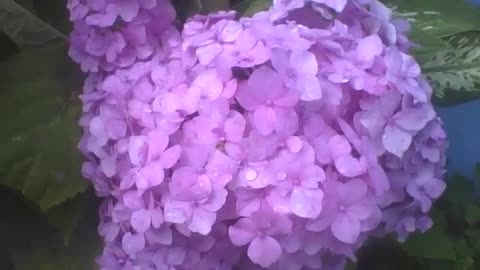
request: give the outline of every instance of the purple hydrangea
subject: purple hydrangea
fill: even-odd
[[[402,242],[413,231],[425,232],[433,225],[427,214],[446,186],[442,179],[445,165],[446,136],[429,100],[432,92],[415,61],[409,54],[408,24],[392,19],[391,11],[377,0],[276,0],[270,9],[248,18],[238,18],[233,11],[189,18],[180,33],[172,24],[176,13],[167,0],[72,0],[68,3],[75,26],[70,54],[89,73],[82,96],[84,114],[79,123],[85,131],[79,146],[87,159],[82,169],[83,175],[91,180],[99,196],[104,197],[99,232],[105,241],[105,249],[98,262],[103,270],[268,269],[276,270],[327,269],[343,269],[347,259],[355,260],[355,252],[370,235],[396,233]]]

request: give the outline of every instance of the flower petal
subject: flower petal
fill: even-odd
[[[140,210],[133,212],[131,218],[130,222],[132,227],[139,233],[143,233],[147,231],[151,224],[151,220],[149,211],[144,209],[140,209]]]
[[[255,111],[253,117],[253,124],[260,134],[264,135],[268,135],[272,133],[275,127],[275,124],[277,120],[275,112],[272,108],[264,106],[262,106]]]
[[[384,146],[387,151],[395,155],[401,159],[404,153],[410,146],[412,142],[412,135],[406,131],[403,130],[392,124],[388,124],[385,128],[385,132],[382,137],[382,141]]]
[[[209,234],[216,219],[216,214],[200,207],[198,207],[193,210],[193,214],[191,220],[188,225],[188,228],[193,232],[199,233],[199,234],[203,235],[207,235]]]
[[[314,190],[310,190],[302,188],[295,188],[292,193],[290,203],[290,207],[293,213],[300,217],[307,218],[316,218],[320,213],[322,209],[322,205],[323,193],[320,189]]]
[[[357,241],[360,234],[360,222],[356,219],[346,214],[342,214],[337,216],[337,217],[331,225],[331,230],[334,236],[339,240],[345,243],[349,244],[353,244]]]
[[[233,225],[229,227],[228,232],[230,239],[234,245],[238,246],[242,246],[247,244],[251,242],[256,236],[258,232],[256,226],[250,218],[242,218],[239,220]]]
[[[259,237],[256,237],[251,243],[248,248],[247,253],[252,262],[256,263],[265,268],[269,267],[279,259],[282,253],[281,247],[277,240],[269,236],[263,236]]]

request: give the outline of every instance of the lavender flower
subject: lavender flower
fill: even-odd
[[[89,74],[82,97],[84,113],[80,123],[85,133],[79,147],[87,159],[81,171],[92,181],[99,196],[105,197],[99,230],[107,245],[97,263],[105,270],[146,269],[150,270],[231,269],[341,269],[371,234],[395,233],[404,241],[410,232],[427,230],[433,225],[427,214],[433,203],[445,190],[444,175],[446,136],[430,102],[431,89],[422,77],[419,66],[409,54],[406,24],[391,19],[391,12],[377,0],[277,0],[268,11],[256,13],[253,17],[236,19],[234,11],[191,17],[180,32],[173,27],[174,11],[168,0],[116,0],[90,1],[70,0],[68,5],[75,28],[72,34],[70,54]]]

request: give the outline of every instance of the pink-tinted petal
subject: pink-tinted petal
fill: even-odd
[[[185,248],[181,247],[171,247],[170,249],[169,247],[168,253],[166,258],[166,262],[170,265],[174,266],[181,265],[185,260],[187,255],[187,251]]]
[[[146,239],[150,244],[154,244],[171,245],[173,242],[173,236],[172,229],[169,227],[164,226],[158,229],[152,229],[148,230],[145,234]]]
[[[350,154],[352,150],[351,146],[349,142],[345,136],[340,135],[336,135],[332,137],[331,137],[328,142],[328,146],[332,155],[334,158],[343,155]]]
[[[200,63],[203,65],[207,65],[211,63],[213,59],[215,59],[222,51],[222,46],[217,43],[213,43],[208,45],[198,48],[196,52],[197,55]]]
[[[213,100],[217,98],[222,94],[223,88],[223,83],[219,77],[215,69],[210,69],[198,75],[192,83],[192,86],[198,87],[202,92],[202,96],[208,97],[208,98]]]
[[[402,158],[404,153],[410,146],[412,142],[412,135],[406,131],[403,130],[392,124],[388,124],[385,128],[385,132],[382,137],[382,141],[384,146],[387,151],[395,155],[400,158]]]
[[[275,127],[275,126],[277,119],[275,111],[271,108],[270,107],[262,106],[255,111],[253,117],[253,122],[255,127],[260,134],[264,135],[268,135],[272,133]]]
[[[218,211],[225,203],[228,194],[226,190],[222,188],[223,189],[218,189],[212,192],[211,196],[210,197],[206,202],[202,204],[202,208],[203,208],[209,211],[214,212]]]
[[[360,234],[360,222],[356,219],[348,215],[344,214],[339,214],[331,225],[331,230],[334,236],[339,240],[343,242],[348,244],[352,244],[356,242]]]
[[[433,109],[430,105],[425,105],[420,108],[411,108],[403,110],[397,113],[394,117],[394,123],[399,127],[407,131],[418,131],[424,128],[427,123],[432,120],[435,115],[435,111]]]
[[[333,9],[337,12],[342,12],[345,7],[347,3],[347,0],[313,0],[313,2],[324,4],[329,7]]]
[[[445,190],[447,185],[446,184],[444,181],[439,180],[435,180],[430,183],[429,183],[424,187],[425,191],[431,198],[436,199],[440,197]]]
[[[114,3],[116,12],[118,12],[119,16],[121,16],[124,21],[129,22],[133,20],[137,15],[139,11],[140,7],[138,1],[132,0],[124,0]]]
[[[269,236],[261,236],[255,238],[250,244],[247,251],[249,258],[255,263],[265,268],[269,267],[279,259],[282,253],[281,247],[277,240]]]
[[[142,209],[132,213],[131,219],[130,222],[132,226],[137,232],[142,233],[146,232],[150,226],[151,222],[149,210]]]
[[[295,51],[291,54],[290,58],[290,62],[293,68],[294,68],[302,74],[309,75],[316,75],[318,72],[318,64],[315,56],[313,53],[306,51]]]
[[[161,224],[163,224],[164,221],[162,208],[159,208],[155,209],[151,209],[149,210],[150,214],[150,217],[152,225],[155,228],[160,228]]]
[[[145,201],[143,198],[141,193],[137,191],[131,190],[129,191],[127,191],[123,196],[123,201],[126,207],[133,209],[140,209],[144,207],[145,205]]]
[[[227,141],[235,142],[237,143],[241,141],[243,137],[246,125],[246,121],[245,119],[240,113],[236,112],[232,112],[232,115],[226,120],[224,129]]]
[[[367,194],[368,190],[368,186],[366,184],[363,180],[359,178],[355,178],[345,183],[337,183],[336,188],[336,190],[341,201],[349,203],[352,202],[357,202],[364,198]]]
[[[306,226],[306,229],[313,232],[320,232],[324,230],[329,227],[332,221],[330,217],[329,216],[325,217],[321,216],[318,218],[313,220],[309,220],[309,221]]]
[[[326,178],[326,176],[325,172],[321,167],[314,165],[313,166],[309,166],[303,169],[303,176],[302,185],[303,187],[310,188],[314,189],[318,187],[319,183],[319,182],[323,182]]]
[[[191,219],[188,225],[188,228],[193,232],[194,232],[198,233],[202,235],[207,235],[209,234],[216,219],[216,214],[200,207],[198,207],[193,210],[193,214]]]
[[[355,204],[348,207],[347,213],[351,216],[359,220],[364,220],[368,218],[372,213],[373,210],[371,206],[365,203],[357,203],[359,204]]]
[[[300,217],[305,218],[316,218],[320,213],[322,209],[322,205],[323,193],[320,189],[315,190],[311,190],[302,188],[295,188],[291,194],[290,207],[293,213]]]
[[[150,161],[157,158],[162,155],[162,154],[166,148],[169,142],[169,138],[168,136],[163,130],[157,129],[158,130],[151,131],[148,136],[148,158],[146,158]]]
[[[236,206],[236,210],[240,216],[251,216],[252,214],[260,209],[262,203],[260,199],[250,199],[240,200],[240,198],[237,202]]]
[[[271,59],[272,65],[277,72],[281,74],[286,74],[290,65],[290,61],[288,53],[286,50],[278,49],[273,49],[272,52]]]
[[[383,50],[383,45],[381,40],[378,35],[371,35],[360,40],[357,49],[357,57],[360,61],[365,62],[371,61],[373,60],[375,56],[377,56],[381,54]]]
[[[276,72],[269,68],[264,66],[262,66],[253,72],[249,79],[248,84],[250,88],[250,94],[254,95],[258,100],[265,101],[273,101],[282,96],[285,91],[282,82],[281,77]]]
[[[169,222],[179,224],[185,223],[192,215],[192,208],[190,203],[188,202],[184,202],[170,201],[165,204],[164,213],[164,217],[166,222]]]
[[[146,9],[150,9],[154,8],[157,4],[157,0],[139,0],[139,2],[141,6],[142,7]]]
[[[140,165],[143,161],[144,156],[145,152],[145,146],[146,138],[143,136],[132,136],[129,141],[129,145],[128,152],[130,160],[130,162],[134,165]]]
[[[247,244],[249,243],[256,237],[258,232],[256,226],[252,220],[248,218],[242,218],[239,220],[233,225],[229,227],[228,232],[230,239],[234,245],[238,246],[242,246]]]
[[[266,199],[266,201],[273,210],[274,211],[281,214],[289,214],[291,211],[290,201],[288,197],[283,194],[279,191],[277,191],[273,190]]]
[[[188,201],[200,201],[205,199],[209,197],[212,191],[212,186],[209,178],[205,175],[198,175],[196,168],[187,167],[183,167],[175,170],[172,176],[172,180],[170,183],[170,190],[172,197],[177,200]]]
[[[156,186],[160,185],[163,182],[164,178],[164,171],[163,167],[161,163],[157,161],[158,162],[152,162],[143,168],[140,172],[136,178],[136,184],[139,189],[145,189]]]
[[[316,76],[303,76],[298,83],[297,82],[301,95],[300,99],[304,101],[312,101],[321,99],[323,95],[323,93],[319,80]]]
[[[181,155],[182,151],[180,145],[174,145],[168,149],[162,154],[161,161],[160,161],[163,167],[163,168],[168,169],[172,168],[177,162]]]
[[[129,232],[123,236],[122,241],[122,245],[123,249],[131,258],[135,258],[135,256],[137,252],[142,250],[145,246],[145,238],[143,234],[137,234],[133,235]]]
[[[335,159],[335,166],[338,171],[339,172],[343,175],[347,177],[355,177],[360,175],[366,172],[366,168],[365,167],[359,160],[355,158],[350,155],[343,155],[336,158]]]

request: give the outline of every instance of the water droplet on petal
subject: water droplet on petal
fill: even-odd
[[[280,180],[285,180],[287,178],[287,174],[284,172],[278,172],[277,175],[277,179]]]
[[[247,168],[245,174],[246,172],[246,179],[250,181],[252,181],[256,179],[258,175],[258,174],[255,170],[251,168]]]

